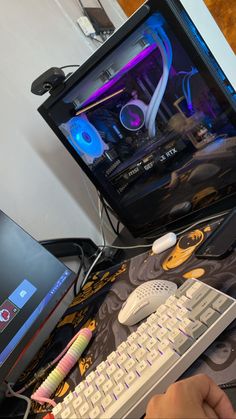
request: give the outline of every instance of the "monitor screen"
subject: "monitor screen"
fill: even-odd
[[[0,268],[1,272],[0,297],[0,383],[5,379],[18,357],[28,344],[30,340],[50,314],[72,284],[75,278],[75,274],[71,271],[44,248],[2,212],[0,210]]]
[[[179,20],[169,5],[171,1],[158,2],[150,1],[145,6],[149,11],[147,16],[131,30],[128,22],[112,36],[111,44],[100,48],[97,54],[75,74],[63,91],[40,108],[42,114],[64,144],[104,196],[123,222],[134,235],[147,235],[157,229],[179,220],[235,194],[236,172],[234,168],[236,149],[235,92],[212,57],[211,66],[206,63],[211,54],[186,14],[186,22]],[[192,39],[187,33],[191,27]],[[212,69],[213,63],[217,72]]]

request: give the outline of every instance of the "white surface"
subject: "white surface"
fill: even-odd
[[[174,293],[177,289],[176,284],[172,282],[163,280],[152,280],[144,283],[139,286],[130,294],[128,298],[124,303],[118,315],[118,319],[120,323],[129,326],[131,326],[139,322],[155,311],[158,307],[166,301],[168,297]]]
[[[91,54],[96,44],[84,37],[76,22],[82,14],[76,0],[6,0],[1,2],[0,27],[0,43],[1,55],[0,78],[1,100],[0,104],[1,124],[0,151],[1,155],[0,176],[1,209],[3,210],[37,239],[61,236],[87,236],[101,244],[98,217],[86,191],[79,167],[37,112],[37,107],[44,101],[46,96],[36,97],[30,93],[31,82],[49,67],[70,64],[80,64]],[[202,0],[182,0],[188,11],[228,76],[236,87],[235,57],[205,6]],[[124,13],[114,0],[101,0],[115,26],[120,26],[125,19]],[[92,192],[94,201],[96,195]]]

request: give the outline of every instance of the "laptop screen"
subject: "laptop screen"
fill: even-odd
[[[23,349],[25,348],[36,331],[43,323],[72,284],[75,276],[70,270],[47,251],[37,242],[2,212],[0,210],[0,258],[1,278],[0,317],[0,382],[5,378]]]
[[[182,21],[178,19],[166,2],[149,1],[149,15],[130,31],[129,22],[112,36],[111,48],[100,48],[97,59],[90,58],[89,65],[85,63],[61,94],[41,107],[40,111],[64,144],[113,208],[123,222],[134,235],[147,235],[154,230],[210,206],[235,193],[236,177],[234,166],[236,149],[235,92],[212,57],[211,66],[206,64],[210,53],[194,26],[181,9]]]

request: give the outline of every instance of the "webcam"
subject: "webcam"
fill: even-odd
[[[46,93],[47,92],[51,92],[57,87],[64,81],[66,77],[64,71],[60,68],[56,67],[52,67],[39,76],[36,80],[34,80],[31,86],[31,92],[36,95],[40,95],[40,96]]]

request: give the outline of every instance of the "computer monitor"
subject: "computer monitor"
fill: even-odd
[[[28,349],[27,362],[34,355],[32,348],[35,344],[35,340],[39,338],[40,334],[40,330],[49,320],[50,316],[71,286],[75,279],[76,275],[35,240],[5,214],[0,210],[0,274],[1,278],[0,287],[0,385],[13,371],[15,378],[22,369],[22,358]],[[42,345],[43,341],[38,344]]]
[[[172,228],[204,215],[233,206],[236,202],[236,172],[234,168],[236,153],[236,93],[180,2],[176,0],[149,0],[56,91],[46,101],[38,110],[123,223],[134,236],[146,236]]]

